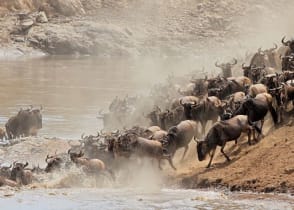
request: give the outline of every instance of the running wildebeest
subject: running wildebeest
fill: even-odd
[[[221,152],[225,157],[230,162],[230,158],[225,154],[224,149],[226,142],[234,140],[235,142],[240,137],[242,132],[246,132],[248,135],[248,143],[251,144],[251,134],[256,128],[259,133],[261,131],[255,126],[251,126],[248,122],[248,117],[245,115],[238,115],[228,120],[216,122],[202,141],[197,141],[197,145],[196,148],[198,156],[199,161],[203,161],[208,153],[210,156],[210,160],[207,166],[208,169],[211,165],[211,163],[217,146],[221,146]],[[253,136],[255,140],[254,131]]]

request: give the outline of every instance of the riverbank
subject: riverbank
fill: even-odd
[[[240,141],[236,146],[234,142],[227,143],[225,150],[231,159],[230,163],[226,162],[225,159],[221,153],[217,155],[213,160],[212,167],[208,169],[204,167],[208,164],[208,159],[202,162],[195,161],[186,168],[181,171],[174,176],[172,176],[178,180],[179,185],[186,188],[227,188],[231,191],[246,191],[268,193],[274,192],[277,193],[289,193],[294,196],[294,146],[293,142],[294,138],[294,132],[293,127],[286,126],[278,129],[270,133],[258,143],[252,146],[247,145],[247,140]]]

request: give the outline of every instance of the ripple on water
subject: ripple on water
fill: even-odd
[[[284,200],[272,200],[265,199],[261,200],[253,199],[237,199],[229,196],[225,200],[222,192],[218,192],[194,190],[182,190],[164,189],[153,192],[144,193],[143,189],[130,189],[126,188],[114,189],[104,189],[73,188],[69,189],[47,189],[27,190],[17,193],[13,197],[3,198],[0,199],[0,205],[2,210],[11,209],[28,209],[33,210],[38,209],[49,210],[53,209],[58,210],[76,209],[76,210],[105,209],[179,209],[190,209],[209,210],[213,209],[226,210],[242,210],[246,209],[263,210],[271,210],[292,209],[291,203]]]

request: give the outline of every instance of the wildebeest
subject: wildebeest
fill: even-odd
[[[151,123],[150,124],[151,126],[155,125],[159,125],[160,121],[159,123],[159,114],[161,111],[160,107],[156,106],[154,106],[153,110],[145,116],[146,118],[150,119]]]
[[[21,109],[18,113],[18,114],[10,118],[5,125],[8,139],[10,139],[22,136],[22,135],[26,137],[32,135],[36,135],[38,130],[42,128],[42,115],[41,110],[42,112],[42,107],[39,109],[24,109],[26,110]]]
[[[289,66],[290,62],[289,59],[291,59],[291,56],[294,52],[294,40],[291,40],[285,41],[285,37],[283,37],[281,41],[282,43],[286,48],[285,52],[282,59],[282,71],[290,70],[294,70],[288,67],[291,67]]]
[[[254,122],[261,121],[261,125],[260,130],[262,130],[264,119],[268,111],[270,111],[273,120],[276,125],[278,118],[278,116],[275,110],[272,105],[272,97],[270,94],[266,93],[260,93],[262,94],[258,94],[255,98],[250,98],[244,101],[239,108],[233,114],[233,116],[240,115],[247,115],[249,123],[251,126]]]
[[[192,120],[186,120],[181,122],[178,125],[171,127],[168,131],[166,139],[164,141],[165,146],[172,157],[173,157],[175,153],[179,148],[184,147],[184,150],[185,148],[182,158],[183,160],[188,150],[190,141],[194,138],[198,138],[200,135],[198,129],[198,123]]]
[[[7,166],[3,166],[1,163],[0,170],[0,176],[7,178],[10,178],[11,174],[11,169],[12,165]]]
[[[11,180],[15,181],[20,184],[22,185],[26,185],[31,184],[33,179],[33,175],[31,171],[24,169],[28,166],[28,162],[24,163],[26,164],[15,162],[13,163],[13,167],[11,171]]]
[[[226,142],[234,140],[235,142],[240,137],[242,132],[247,133],[248,137],[248,143],[251,144],[251,134],[254,129],[248,122],[248,117],[245,115],[238,115],[228,120],[220,121],[214,124],[205,137],[203,141],[197,141],[197,145],[196,148],[198,156],[198,161],[203,161],[208,153],[210,156],[210,160],[207,166],[208,169],[211,165],[212,160],[216,150],[217,146],[221,146],[221,152],[229,162],[231,160],[226,153],[225,155],[224,149]],[[257,127],[258,131],[261,131],[258,129]]]
[[[261,79],[258,83],[264,84],[268,89],[278,88],[279,86],[279,74],[277,73],[273,74],[268,74],[261,78]]]
[[[170,111],[168,108],[166,111],[160,113],[159,116],[160,126],[163,130],[167,130],[170,127],[177,124],[183,120],[185,119],[184,110],[185,109],[181,106]]]
[[[231,68],[235,65],[237,64],[237,59],[234,58],[232,63],[223,63],[219,64],[216,62],[215,61],[215,66],[219,68],[221,68],[223,75],[224,78],[232,77],[232,72]]]
[[[184,112],[186,119],[190,120],[194,120],[201,123],[202,128],[202,132],[204,135],[205,131],[206,125],[209,120],[213,120],[213,123],[217,121],[218,117],[223,113],[223,109],[221,101],[216,97],[212,96],[202,100],[198,104],[194,103],[181,103],[184,108]]]
[[[285,105],[289,104],[287,103],[292,101],[293,104],[294,98],[294,87],[292,86],[286,85],[288,84],[283,83],[282,86],[281,93],[281,97],[280,97],[283,104]]]
[[[237,92],[231,95],[228,100],[228,103],[231,109],[232,110],[236,110],[246,98],[245,93],[240,91],[238,92]]]
[[[161,141],[165,139],[167,135],[167,131],[161,130],[154,132],[149,138],[150,140],[154,140]]]
[[[279,69],[277,68],[281,65],[279,65],[279,61],[280,61],[277,51],[276,51],[278,47],[277,44],[274,43],[274,47],[273,48],[265,49],[267,50],[262,50],[262,51],[264,54],[265,65],[268,67],[270,67],[274,69]]]
[[[219,87],[219,88],[210,89],[209,92],[209,96],[216,96],[221,99],[225,99],[228,96],[236,92],[243,91],[245,90],[245,86],[243,84],[241,85],[234,79],[230,80],[228,80],[224,85]]]
[[[251,85],[248,90],[247,93],[247,95],[253,98],[257,96],[256,95],[260,94],[261,93],[267,93],[267,87],[265,85],[261,84],[253,84],[255,85]]]
[[[49,157],[49,153],[44,161],[48,164],[47,165],[45,169],[45,172],[49,173],[50,172],[54,172],[52,171],[57,170],[61,169],[62,165],[64,162],[63,158],[57,155],[57,154],[50,156]]]
[[[105,172],[108,172],[110,176],[114,181],[115,177],[112,171],[107,168],[102,160],[98,159],[92,159],[84,157],[84,153],[81,151],[78,153],[72,152],[69,148],[68,153],[72,162],[76,164],[77,166],[82,167],[82,168],[85,173],[97,175],[101,174],[106,175]]]
[[[158,160],[158,166],[161,170],[161,160],[164,159],[168,160],[169,164],[175,171],[176,169],[174,166],[172,161],[172,157],[169,153],[163,146],[161,142],[156,140],[151,140],[140,137],[134,133],[128,133],[120,137],[124,139],[120,141],[126,142],[124,143],[126,144],[123,148],[119,148],[119,149],[128,150],[131,155],[133,154],[138,156],[139,157],[145,157],[154,158]]]

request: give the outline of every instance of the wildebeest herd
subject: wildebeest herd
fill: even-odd
[[[281,42],[283,46],[279,47],[275,44],[274,48],[265,50],[259,49],[251,58],[249,65],[241,64],[239,70],[243,72],[243,76],[233,76],[233,67],[237,71],[237,58],[232,62],[220,64],[215,61],[215,66],[221,68],[223,74],[210,78],[191,77],[189,83],[179,85],[178,80],[169,79],[167,85],[158,85],[150,92],[154,104],[148,107],[146,101],[140,97],[127,97],[123,99],[115,98],[109,108],[109,113],[105,114],[100,113],[99,118],[103,119],[105,130],[98,131],[96,135],[81,136],[80,145],[72,147],[66,154],[47,155],[45,159],[47,166],[43,169],[38,167],[27,169],[28,164],[15,162],[11,165],[1,167],[0,175],[2,182],[9,185],[28,184],[32,182],[34,173],[53,173],[61,169],[65,169],[74,164],[81,168],[87,174],[105,173],[115,180],[114,170],[120,157],[128,160],[133,157],[141,158],[145,157],[158,160],[158,168],[162,169],[162,160],[167,160],[171,168],[176,170],[173,160],[177,149],[184,148],[182,159],[184,159],[193,138],[197,144],[195,151],[199,161],[203,161],[208,154],[210,158],[207,168],[211,165],[217,146],[221,147],[221,151],[227,161],[231,160],[224,150],[227,141],[233,141],[237,144],[238,140],[242,133],[247,134],[249,146],[254,140],[255,144],[264,137],[263,128],[264,122],[268,113],[275,127],[287,124],[291,124],[294,95],[294,40],[285,41],[285,36]],[[42,128],[42,120],[41,109],[29,109],[21,110],[6,123],[6,134],[8,139],[23,136],[37,135],[38,129]],[[136,120],[137,125],[126,128],[126,121],[131,118]],[[143,113],[141,108],[146,106],[148,110]],[[208,128],[208,121],[212,121],[212,125]],[[144,126],[139,126],[139,121]],[[119,130],[112,129],[118,127]]]

